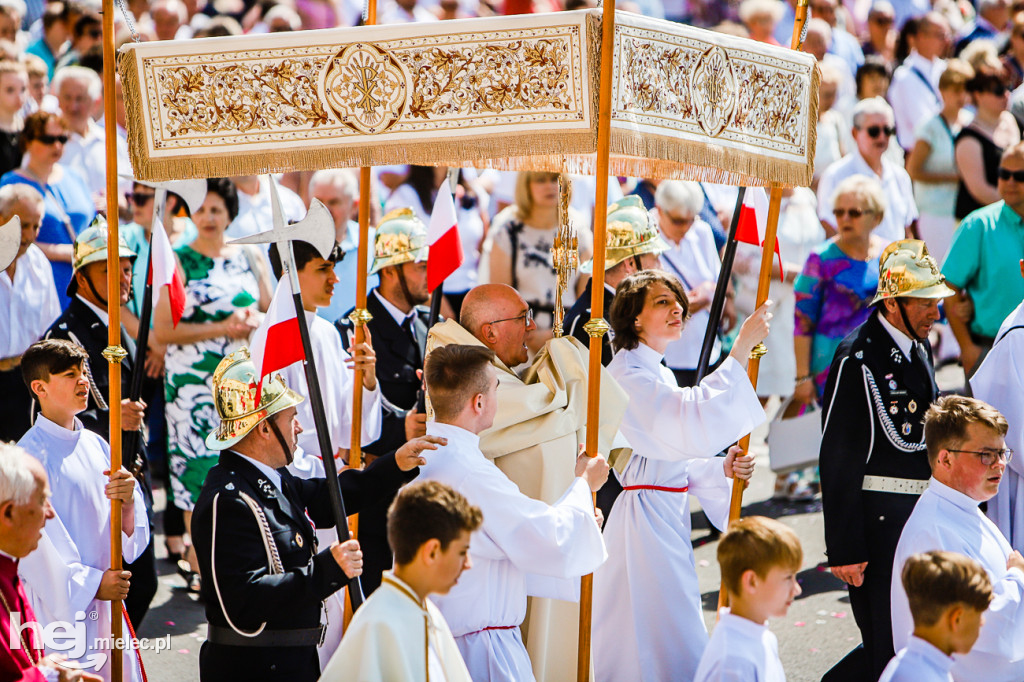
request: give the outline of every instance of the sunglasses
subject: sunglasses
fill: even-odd
[[[869,18],[871,22],[881,25],[892,25],[894,22],[894,18],[887,16],[876,16]]]
[[[1007,91],[1007,89],[1005,85],[1001,83],[995,83],[979,92],[991,94],[997,97],[1003,97]]]
[[[896,132],[895,126],[886,126],[872,125],[874,126],[869,126],[863,129],[872,138],[877,138],[884,133],[888,137],[893,136]]]
[[[146,206],[154,197],[156,193],[127,192],[125,195],[128,201],[132,202],[135,206],[140,208]]]
[[[1018,183],[1024,183],[1024,170],[1011,171],[1011,170],[1002,167],[998,169],[998,177],[1000,180],[1007,181],[1011,179]]]
[[[69,135],[55,135],[41,134],[33,138],[45,145],[52,145],[56,143],[66,144],[69,139]]]
[[[849,209],[837,208],[833,210],[833,214],[837,219],[841,219],[848,214],[850,218],[855,220],[860,218],[866,213],[872,212],[859,209]]]

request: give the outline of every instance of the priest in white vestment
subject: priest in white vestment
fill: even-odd
[[[723,530],[728,519],[733,465],[748,478],[753,469],[751,456],[718,458],[714,456],[764,421],[766,415],[744,370],[751,348],[767,335],[770,315],[763,306],[744,323],[731,354],[719,368],[694,388],[680,388],[671,370],[662,363],[666,345],[680,337],[686,314],[686,295],[677,279],[661,271],[644,271],[626,278],[618,287],[610,314],[617,352],[608,369],[631,398],[621,429],[633,450],[622,470],[623,493],[616,499],[603,531],[610,558],[594,576],[593,639],[595,679],[599,682],[693,679],[708,641],[691,542],[689,494],[697,495],[708,518]]]
[[[339,469],[344,465],[341,455],[347,453],[351,440],[354,370],[354,360],[343,348],[338,330],[329,322],[316,314],[317,308],[329,306],[338,279],[333,268],[338,250],[332,251],[332,260],[325,260],[306,242],[296,242],[293,247],[312,350],[333,454]],[[307,479],[326,477],[310,398],[296,405],[297,414],[302,430],[297,439],[298,448],[288,469],[296,476]],[[366,445],[377,440],[381,432],[382,395],[374,373],[374,352],[367,342],[362,350],[364,362],[362,409],[361,445]],[[341,643],[344,606],[347,591],[342,589],[326,598],[327,627],[318,653],[322,669]],[[310,397],[303,362],[296,362],[279,372],[286,384],[302,396]],[[339,539],[334,527],[316,530],[319,547],[329,547]],[[280,279],[282,272],[276,243],[269,248],[269,256],[275,277]]]
[[[902,532],[895,556],[891,592],[894,648],[898,651],[907,645],[913,630],[913,622],[901,578],[903,567],[909,557],[920,552],[942,550],[963,554],[981,563],[992,580],[993,598],[978,639],[970,653],[955,658],[951,673],[956,682],[1007,682],[1024,680],[1024,557],[1012,548],[993,522],[980,511],[979,504],[995,496],[1006,468],[1007,451],[1004,439],[1007,428],[1006,419],[990,406],[978,400],[948,395],[936,402],[925,415],[925,435],[932,472],[928,488],[920,497]]]
[[[972,394],[996,408],[1006,417],[1009,427],[1006,437],[1007,445],[1018,453],[1024,453],[1024,303],[1021,303],[1002,323],[993,346],[969,381]],[[1011,460],[1006,470],[998,492],[987,504],[987,514],[1014,549],[1024,550],[1024,455]]]
[[[462,303],[461,324],[449,319],[430,329],[426,352],[446,344],[484,345],[496,353],[493,363],[498,375],[498,407],[493,426],[480,433],[480,450],[528,497],[551,504],[558,501],[573,480],[577,447],[585,442],[588,376],[588,351],[576,338],[562,337],[547,342],[521,377],[512,369],[528,361],[527,341],[536,328],[528,305],[513,288],[500,284],[487,284],[472,289]],[[523,634],[539,682],[562,682],[576,676],[579,604],[532,597]],[[615,454],[626,442],[617,432],[626,406],[626,394],[602,367],[600,409],[599,452]]]
[[[425,377],[436,421],[427,422],[427,434],[448,439],[437,451],[422,453],[428,463],[421,467],[420,480],[436,480],[451,486],[483,511],[483,527],[472,535],[471,555],[473,567],[448,594],[435,600],[450,627],[474,682],[529,682],[536,679],[519,628],[526,614],[527,595],[566,600],[579,600],[579,578],[595,570],[607,557],[594,513],[592,494],[607,480],[608,468],[602,457],[579,457],[574,468],[576,475],[553,506],[526,496],[481,452],[479,433],[490,427],[498,410],[498,373],[491,364],[492,352],[477,345],[454,345],[433,350],[426,359]]]

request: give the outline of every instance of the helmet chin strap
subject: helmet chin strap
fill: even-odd
[[[905,310],[903,303],[898,296],[893,298],[899,310],[900,314],[908,335],[916,342],[922,342],[923,338],[919,337],[911,324]]]
[[[403,263],[395,266],[400,288],[407,303],[410,307],[414,307],[419,304],[415,300],[408,286],[402,267]]]
[[[83,279],[85,279],[87,285],[92,294],[96,298],[100,305],[100,307],[105,307],[109,306],[107,300],[100,296],[91,279],[91,278],[83,273]],[[77,276],[77,273],[74,274]]]
[[[288,446],[286,441],[284,438],[282,433],[274,420],[273,419],[273,415],[267,418],[267,422],[279,443],[285,456],[286,465],[289,465],[293,462],[294,454]]]

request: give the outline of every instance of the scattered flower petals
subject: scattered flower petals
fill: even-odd
[[[798,621],[794,623],[795,628],[796,627],[803,627],[807,624],[803,621]]]
[[[832,614],[834,616],[833,617],[842,619],[847,617],[847,612],[843,611]]]
[[[710,565],[710,561],[703,559],[702,559],[698,561],[698,565],[701,567],[706,567]]]
[[[185,655],[189,654],[189,650],[187,649],[180,649],[176,651],[180,654],[185,654]]]
[[[817,648],[811,648],[808,650],[812,653],[818,653],[820,650]]]

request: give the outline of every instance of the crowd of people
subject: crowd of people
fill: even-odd
[[[726,526],[732,481],[750,479],[754,459],[735,446],[780,399],[784,418],[821,410],[820,465],[777,474],[774,496],[794,503],[822,498],[828,566],[847,586],[862,641],[824,680],[1024,680],[1024,490],[1021,464],[1024,368],[1018,369],[1024,320],[1024,4],[1007,0],[812,0],[804,49],[818,60],[820,79],[814,182],[783,194],[770,304],[755,306],[760,249],[739,244],[720,321],[710,317],[739,188],[707,182],[608,177],[608,242],[593,240],[595,177],[411,165],[376,167],[371,174],[366,338],[357,343],[354,322],[360,180],[353,168],[210,179],[197,206],[132,177],[120,84],[116,84],[119,215],[107,216],[100,7],[94,0],[0,0],[0,222],[20,218],[20,248],[0,278],[0,444],[0,480],[0,631],[18,621],[71,622],[85,612],[87,642],[74,659],[105,654],[94,669],[75,669],[36,629],[0,645],[2,679],[110,679],[110,663],[98,638],[121,616],[127,633],[142,624],[157,589],[157,561],[170,560],[210,628],[199,659],[201,679],[562,680],[575,676],[580,576],[593,573],[593,653],[595,680],[783,680],[786,675],[766,620],[782,615],[799,592],[800,542],[784,524],[756,517]],[[335,247],[327,257],[300,241],[293,246],[331,450],[322,453],[306,376],[298,363],[261,382],[249,352],[283,272],[278,249],[230,243],[273,225],[272,181],[286,221],[299,221],[316,198],[334,219]],[[168,40],[353,26],[362,21],[356,0],[127,0],[116,16],[117,40]],[[788,47],[796,0],[625,0],[617,8]],[[429,329],[426,226],[438,191],[451,177],[465,262],[445,283],[440,322]],[[379,0],[380,24],[592,8],[590,0]],[[690,494],[722,534],[717,554],[730,605],[708,639],[691,544]],[[183,311],[158,291],[148,334],[141,334],[153,229],[166,232],[185,294]],[[582,456],[589,343],[602,343],[601,456]],[[560,290],[552,255],[562,186],[570,189],[568,216],[578,231],[580,271]],[[360,515],[356,540],[335,528],[323,457],[334,457],[346,510]],[[121,406],[110,405],[107,337],[111,303],[121,310]],[[960,362],[968,397],[940,395],[935,367]],[[110,500],[121,500],[123,569],[110,568]],[[594,252],[605,248],[605,311],[590,310]],[[111,472],[108,441],[111,409],[120,410],[124,467]],[[364,469],[348,468],[353,423],[360,422]],[[746,376],[751,350],[762,340],[768,348],[755,386]],[[144,680],[141,655],[124,651],[125,678]],[[345,602],[354,590],[369,597],[346,630]],[[707,326],[715,331],[707,376],[697,369]],[[107,252],[117,249],[119,291],[108,288]],[[594,339],[585,326],[593,317],[606,319],[611,331]],[[561,302],[567,339],[554,339],[555,310]],[[108,244],[106,220],[120,222],[121,243]],[[167,503],[158,517],[153,492],[163,488]],[[144,363],[136,368],[136,341],[145,337]],[[352,413],[359,381],[362,413]]]

